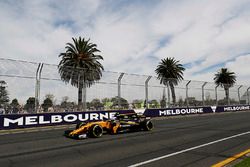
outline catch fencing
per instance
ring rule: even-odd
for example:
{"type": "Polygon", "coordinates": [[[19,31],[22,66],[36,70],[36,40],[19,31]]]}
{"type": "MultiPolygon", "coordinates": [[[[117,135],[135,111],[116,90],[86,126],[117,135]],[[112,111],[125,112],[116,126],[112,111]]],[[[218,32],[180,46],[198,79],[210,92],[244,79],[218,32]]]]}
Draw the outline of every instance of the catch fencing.
{"type": "Polygon", "coordinates": [[[77,87],[81,87],[81,80],[85,77],[86,69],[77,69],[70,67],[66,67],[66,78],[71,77],[80,80],[73,86],[63,80],[58,70],[58,66],[50,64],[21,61],[0,58],[0,110],[1,114],[22,113],[60,112],[75,111],[109,110],[124,109],[163,108],[170,107],[187,107],[225,105],[249,105],[249,86],[239,85],[235,85],[229,88],[229,101],[225,97],[225,89],[210,82],[188,80],[184,80],[174,86],[176,101],[174,105],[170,86],[161,84],[160,81],[154,76],[130,74],[116,72],[104,71],[100,80],[96,82],[90,87],[82,85],[81,97],[83,103],[79,103],[79,99],[78,95],[79,91],[77,87]],[[8,95],[4,95],[3,91],[7,91],[8,95]]]}

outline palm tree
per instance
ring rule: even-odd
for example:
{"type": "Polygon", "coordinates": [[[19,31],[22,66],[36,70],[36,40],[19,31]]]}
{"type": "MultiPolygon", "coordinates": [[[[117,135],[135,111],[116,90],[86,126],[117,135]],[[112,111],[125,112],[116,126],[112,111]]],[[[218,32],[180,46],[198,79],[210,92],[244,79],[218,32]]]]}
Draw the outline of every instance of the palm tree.
{"type": "Polygon", "coordinates": [[[170,87],[171,92],[173,101],[174,106],[176,102],[176,100],[175,91],[174,86],[179,84],[178,83],[182,80],[183,80],[183,72],[185,69],[181,63],[180,65],[178,60],[177,62],[174,58],[165,58],[167,59],[162,59],[158,66],[157,67],[155,71],[158,76],[157,77],[159,80],[160,78],[160,83],[170,87]]]}
{"type": "Polygon", "coordinates": [[[76,38],[72,38],[73,40],[73,44],[71,43],[67,43],[65,48],[66,50],[65,52],[60,54],[59,57],[62,57],[58,67],[61,78],[64,82],[69,83],[73,86],[76,86],[78,89],[78,105],[81,107],[83,104],[83,106],[85,110],[86,104],[85,106],[86,100],[86,87],[89,87],[97,81],[101,79],[102,73],[104,69],[102,65],[99,61],[100,60],[104,60],[102,59],[104,58],[96,53],[101,52],[96,48],[97,46],[96,44],[90,43],[90,39],[86,40],[83,38],[79,37],[78,39],[76,38]],[[84,90],[84,100],[82,104],[82,102],[82,94],[83,94],[82,90],[84,90]]]}
{"type": "Polygon", "coordinates": [[[214,81],[217,86],[220,86],[224,88],[225,92],[226,99],[229,105],[230,102],[229,99],[229,88],[233,86],[236,82],[236,76],[234,72],[230,72],[227,68],[222,68],[215,74],[214,81]]]}

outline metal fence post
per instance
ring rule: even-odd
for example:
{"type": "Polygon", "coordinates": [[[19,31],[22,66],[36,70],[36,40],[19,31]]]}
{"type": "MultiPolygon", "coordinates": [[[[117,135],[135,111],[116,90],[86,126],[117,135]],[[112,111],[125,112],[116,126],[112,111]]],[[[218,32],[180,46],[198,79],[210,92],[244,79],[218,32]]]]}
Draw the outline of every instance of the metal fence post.
{"type": "Polygon", "coordinates": [[[202,100],[203,106],[205,106],[204,95],[204,88],[207,83],[208,82],[204,82],[204,84],[202,86],[202,100]]]}
{"type": "Polygon", "coordinates": [[[124,72],[123,74],[122,72],[118,78],[118,107],[121,108],[121,82],[123,75],[124,77],[124,72]]]}
{"type": "Polygon", "coordinates": [[[38,104],[37,105],[38,101],[38,75],[41,64],[42,63],[39,63],[37,68],[36,75],[35,89],[35,112],[37,112],[37,108],[38,104]]]}
{"type": "Polygon", "coordinates": [[[241,101],[240,94],[240,88],[244,85],[240,85],[238,89],[238,94],[239,104],[241,104],[240,99],[241,101]]]}
{"type": "Polygon", "coordinates": [[[250,102],[249,94],[250,96],[249,91],[250,87],[248,87],[247,89],[247,93],[248,103],[249,106],[250,102]]]}
{"type": "Polygon", "coordinates": [[[188,97],[189,99],[188,94],[188,86],[191,82],[191,81],[190,79],[186,85],[186,97],[187,107],[189,107],[189,100],[188,97]]]}
{"type": "Polygon", "coordinates": [[[218,84],[215,88],[215,95],[216,103],[216,107],[218,104],[218,100],[217,89],[219,85],[218,84]]]}
{"type": "Polygon", "coordinates": [[[145,82],[145,105],[147,109],[148,107],[148,84],[149,80],[153,77],[152,76],[148,76],[148,77],[145,82]]]}
{"type": "MultiPolygon", "coordinates": [[[[40,87],[41,81],[40,83],[41,79],[41,78],[43,67],[44,64],[42,62],[41,67],[39,73],[39,85],[38,89],[39,91],[38,96],[38,100],[41,100],[40,99],[40,87]]],[[[39,102],[40,101],[38,101],[38,102],[39,102]]]]}
{"type": "Polygon", "coordinates": [[[36,73],[36,77],[35,90],[35,111],[37,114],[38,107],[40,103],[40,86],[41,74],[43,67],[43,63],[39,63],[38,66],[36,73]]]}
{"type": "Polygon", "coordinates": [[[41,76],[43,67],[43,63],[41,63],[41,64],[38,77],[38,100],[37,98],[38,102],[36,103],[40,104],[40,92],[41,80],[41,76]]]}

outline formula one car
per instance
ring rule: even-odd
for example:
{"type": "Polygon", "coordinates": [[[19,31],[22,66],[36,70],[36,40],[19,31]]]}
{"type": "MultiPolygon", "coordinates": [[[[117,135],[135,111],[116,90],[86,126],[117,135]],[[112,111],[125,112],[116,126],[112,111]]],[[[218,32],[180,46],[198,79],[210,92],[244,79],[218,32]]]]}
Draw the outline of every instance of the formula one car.
{"type": "Polygon", "coordinates": [[[122,133],[130,131],[138,131],[142,130],[149,131],[153,129],[153,124],[150,119],[144,116],[137,115],[136,113],[128,114],[118,114],[117,112],[116,117],[114,120],[110,120],[94,122],[82,122],[77,124],[75,130],[69,130],[65,131],[65,136],[68,137],[78,139],[82,139],[86,138],[91,137],[97,138],[102,136],[104,132],[111,134],[115,134],[122,133]]]}

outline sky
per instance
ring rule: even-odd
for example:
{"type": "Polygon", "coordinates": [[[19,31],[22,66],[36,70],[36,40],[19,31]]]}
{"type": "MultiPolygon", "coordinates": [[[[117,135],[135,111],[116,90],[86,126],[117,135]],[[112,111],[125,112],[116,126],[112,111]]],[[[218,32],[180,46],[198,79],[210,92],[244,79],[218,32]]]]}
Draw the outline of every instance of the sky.
{"type": "Polygon", "coordinates": [[[237,84],[249,84],[250,72],[250,0],[70,0],[0,0],[0,18],[1,22],[0,31],[0,57],[4,58],[47,63],[58,64],[60,60],[58,56],[60,53],[65,51],[65,46],[67,42],[72,42],[72,37],[83,37],[96,44],[104,59],[101,63],[103,64],[106,71],[112,71],[150,75],[156,75],[154,71],[161,59],[168,57],[173,57],[186,67],[184,74],[184,79],[189,80],[213,81],[214,73],[224,66],[237,74],[237,84]]]}

